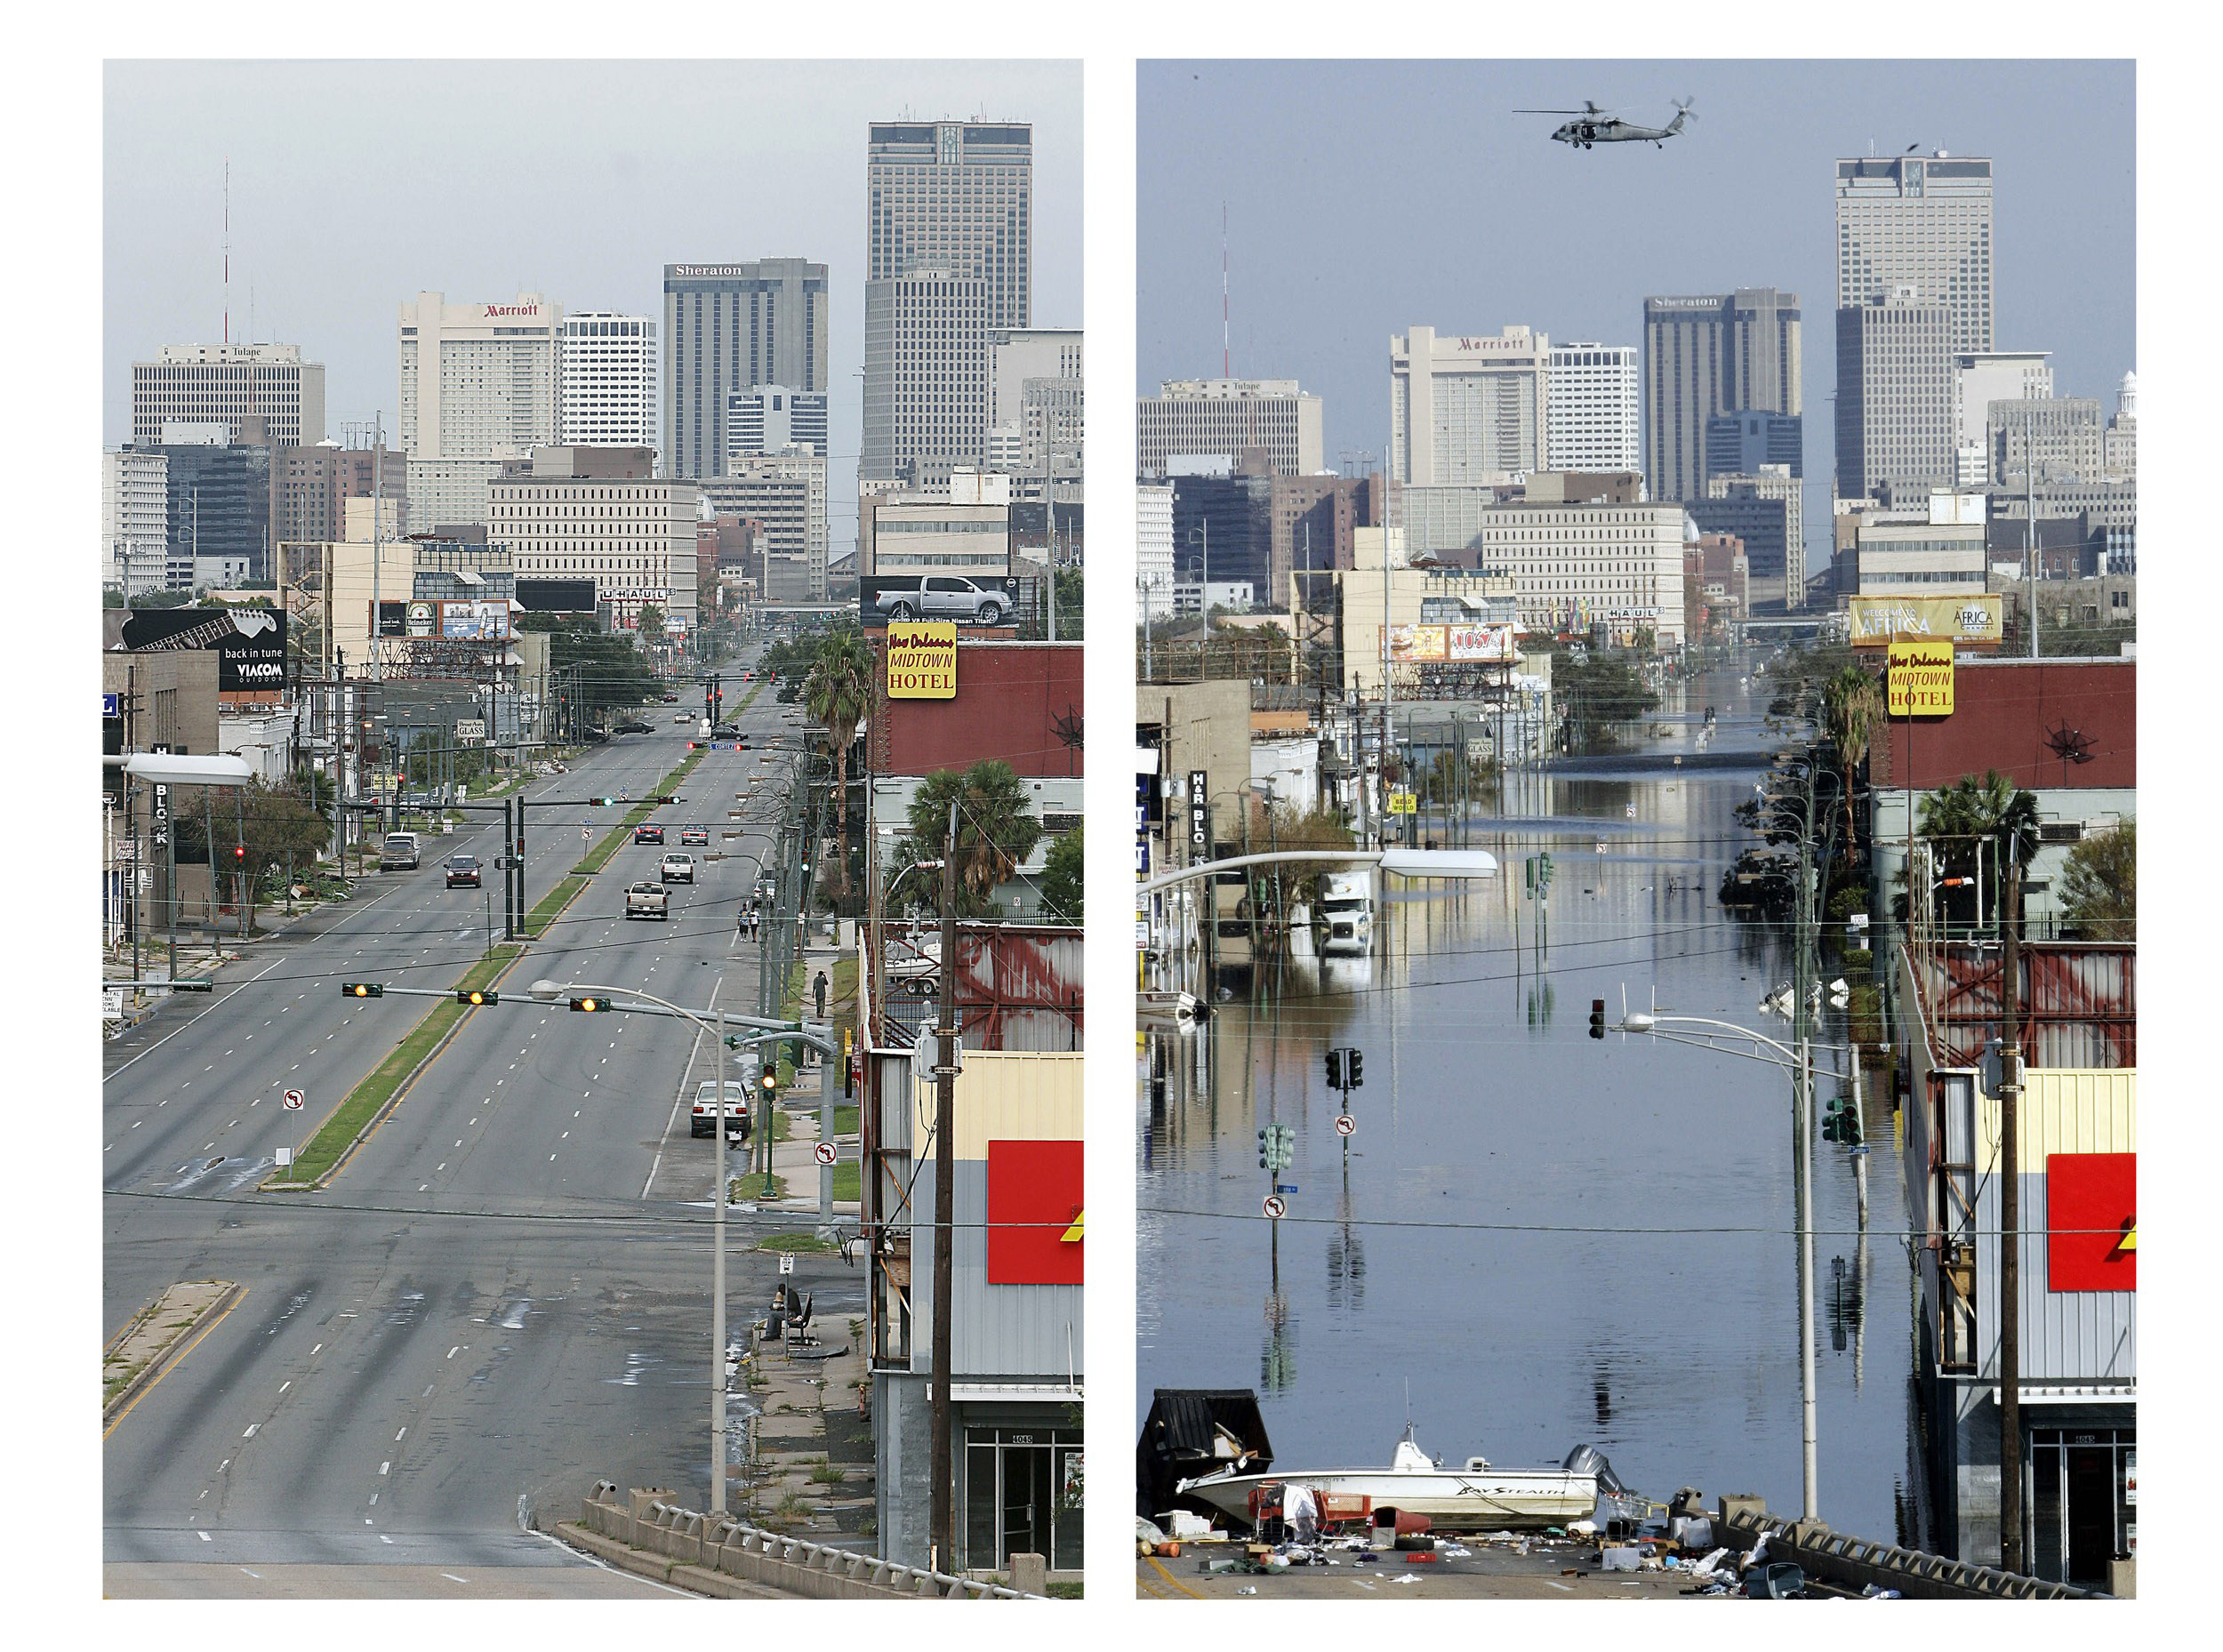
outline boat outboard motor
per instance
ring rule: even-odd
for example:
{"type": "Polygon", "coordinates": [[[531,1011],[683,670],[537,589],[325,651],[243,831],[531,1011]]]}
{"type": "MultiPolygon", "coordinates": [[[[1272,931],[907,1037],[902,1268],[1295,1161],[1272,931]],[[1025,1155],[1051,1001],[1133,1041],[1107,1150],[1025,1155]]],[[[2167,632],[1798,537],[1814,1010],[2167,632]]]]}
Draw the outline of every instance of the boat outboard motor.
{"type": "Polygon", "coordinates": [[[1594,1447],[1584,1443],[1569,1452],[1562,1464],[1563,1472],[1594,1474],[1600,1492],[1615,1496],[1626,1495],[1627,1488],[1617,1479],[1605,1456],[1594,1447]]]}

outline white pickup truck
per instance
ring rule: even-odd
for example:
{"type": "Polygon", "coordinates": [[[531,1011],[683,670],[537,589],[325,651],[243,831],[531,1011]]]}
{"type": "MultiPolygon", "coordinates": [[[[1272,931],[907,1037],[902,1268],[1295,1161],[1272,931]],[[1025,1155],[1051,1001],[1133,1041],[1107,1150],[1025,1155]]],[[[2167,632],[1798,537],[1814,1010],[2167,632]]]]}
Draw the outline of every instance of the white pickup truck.
{"type": "Polygon", "coordinates": [[[638,918],[652,918],[669,920],[669,899],[667,888],[661,882],[641,881],[628,886],[625,897],[625,918],[629,920],[638,918]]]}

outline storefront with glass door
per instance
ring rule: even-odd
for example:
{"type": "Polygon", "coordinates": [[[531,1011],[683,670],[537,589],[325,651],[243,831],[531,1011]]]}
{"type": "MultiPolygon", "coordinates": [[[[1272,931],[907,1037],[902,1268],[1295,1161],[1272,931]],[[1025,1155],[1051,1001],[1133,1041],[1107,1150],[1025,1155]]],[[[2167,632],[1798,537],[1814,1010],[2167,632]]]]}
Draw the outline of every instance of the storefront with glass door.
{"type": "Polygon", "coordinates": [[[2110,1560],[2137,1558],[2137,1444],[2134,1426],[2042,1426],[2030,1431],[2027,1456],[2028,1563],[2032,1575],[2082,1588],[2107,1590],[2110,1560]]]}
{"type": "Polygon", "coordinates": [[[1012,1553],[1034,1553],[1047,1557],[1049,1570],[1079,1572],[1082,1564],[1082,1510],[1069,1491],[1083,1446],[1079,1424],[1046,1423],[990,1426],[967,1423],[959,1491],[963,1517],[960,1568],[969,1570],[1004,1569],[1012,1553]]]}

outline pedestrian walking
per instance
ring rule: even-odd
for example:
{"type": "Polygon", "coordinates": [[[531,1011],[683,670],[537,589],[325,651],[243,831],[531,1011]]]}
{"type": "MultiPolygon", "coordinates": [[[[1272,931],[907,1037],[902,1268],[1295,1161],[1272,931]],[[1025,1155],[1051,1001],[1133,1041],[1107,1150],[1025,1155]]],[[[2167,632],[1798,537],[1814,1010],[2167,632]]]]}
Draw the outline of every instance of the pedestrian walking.
{"type": "Polygon", "coordinates": [[[817,974],[814,982],[817,1020],[823,1022],[826,1016],[826,1005],[828,987],[828,978],[823,968],[817,974]]]}

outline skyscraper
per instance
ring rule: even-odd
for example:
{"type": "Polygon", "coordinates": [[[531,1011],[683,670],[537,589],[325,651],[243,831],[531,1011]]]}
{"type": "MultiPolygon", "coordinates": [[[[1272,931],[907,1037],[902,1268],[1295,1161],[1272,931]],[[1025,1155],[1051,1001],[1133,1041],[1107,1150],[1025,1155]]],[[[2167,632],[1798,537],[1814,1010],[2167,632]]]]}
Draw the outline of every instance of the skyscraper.
{"type": "Polygon", "coordinates": [[[1913,287],[1902,285],[1886,295],[1837,312],[1838,384],[1835,425],[1835,493],[1840,499],[1874,497],[1882,488],[1906,491],[1954,484],[1952,314],[1947,304],[1920,300],[1913,287]]]}
{"type": "Polygon", "coordinates": [[[1496,336],[1438,336],[1433,327],[1416,326],[1392,340],[1392,479],[1416,485],[1454,485],[1504,480],[1545,468],[1549,340],[1527,326],[1507,325],[1496,336]]]}
{"type": "Polygon", "coordinates": [[[413,531],[487,521],[488,487],[504,460],[528,458],[534,446],[555,443],[558,429],[559,309],[537,294],[521,293],[510,303],[449,305],[440,293],[424,293],[399,309],[399,445],[408,458],[409,519],[413,531]]]}
{"type": "Polygon", "coordinates": [[[659,447],[657,322],[651,317],[589,310],[565,317],[561,326],[559,438],[563,445],[659,447]]]}
{"type": "MultiPolygon", "coordinates": [[[[1029,124],[998,122],[873,122],[868,130],[866,283],[904,278],[920,268],[944,269],[984,284],[987,325],[992,330],[1031,326],[1031,127],[1029,124]]],[[[823,387],[769,374],[758,381],[823,387]]]]}
{"type": "Polygon", "coordinates": [[[136,443],[160,443],[165,423],[222,421],[227,427],[227,441],[250,440],[277,446],[310,445],[325,438],[325,369],[322,364],[303,361],[299,346],[276,343],[162,346],[155,361],[132,364],[132,440],[136,443]],[[243,429],[249,414],[262,421],[260,433],[243,429]]]}
{"type": "Polygon", "coordinates": [[[1547,368],[1545,466],[1555,470],[1586,472],[1633,471],[1642,468],[1640,437],[1640,353],[1637,348],[1583,341],[1551,346],[1547,368]]]}
{"type": "Polygon", "coordinates": [[[1798,295],[1771,288],[1748,288],[1725,294],[1647,298],[1644,302],[1644,469],[1651,498],[1663,501],[1701,498],[1705,493],[1706,425],[1711,419],[1724,413],[1755,411],[1797,416],[1802,413],[1802,326],[1798,295]]]}
{"type": "Polygon", "coordinates": [[[1950,157],[1941,149],[1928,156],[1837,160],[1835,189],[1838,250],[1836,309],[1842,313],[1885,301],[1896,288],[1911,287],[1921,303],[1945,306],[1949,350],[1988,353],[1993,348],[1993,177],[1990,159],[1950,157]]]}
{"type": "Polygon", "coordinates": [[[986,453],[989,369],[989,284],[981,277],[947,268],[918,267],[901,277],[868,280],[865,285],[864,403],[858,476],[870,480],[909,479],[914,485],[931,486],[953,467],[979,464],[986,453]]]}
{"type": "Polygon", "coordinates": [[[824,392],[799,392],[780,385],[762,385],[727,396],[726,460],[729,470],[735,460],[799,447],[823,459],[830,449],[828,399],[824,392]]]}
{"type": "Polygon", "coordinates": [[[1216,380],[1164,381],[1158,397],[1138,398],[1138,475],[1152,477],[1165,477],[1170,457],[1221,454],[1235,461],[1253,448],[1264,450],[1272,470],[1302,475],[1318,472],[1323,465],[1323,403],[1318,395],[1302,391],[1296,380],[1216,380]]]}
{"type": "Polygon", "coordinates": [[[665,473],[676,477],[714,479],[725,473],[727,397],[761,385],[782,385],[802,392],[824,392],[830,388],[827,333],[828,267],[796,258],[772,258],[744,263],[665,265],[663,280],[665,473]]]}

